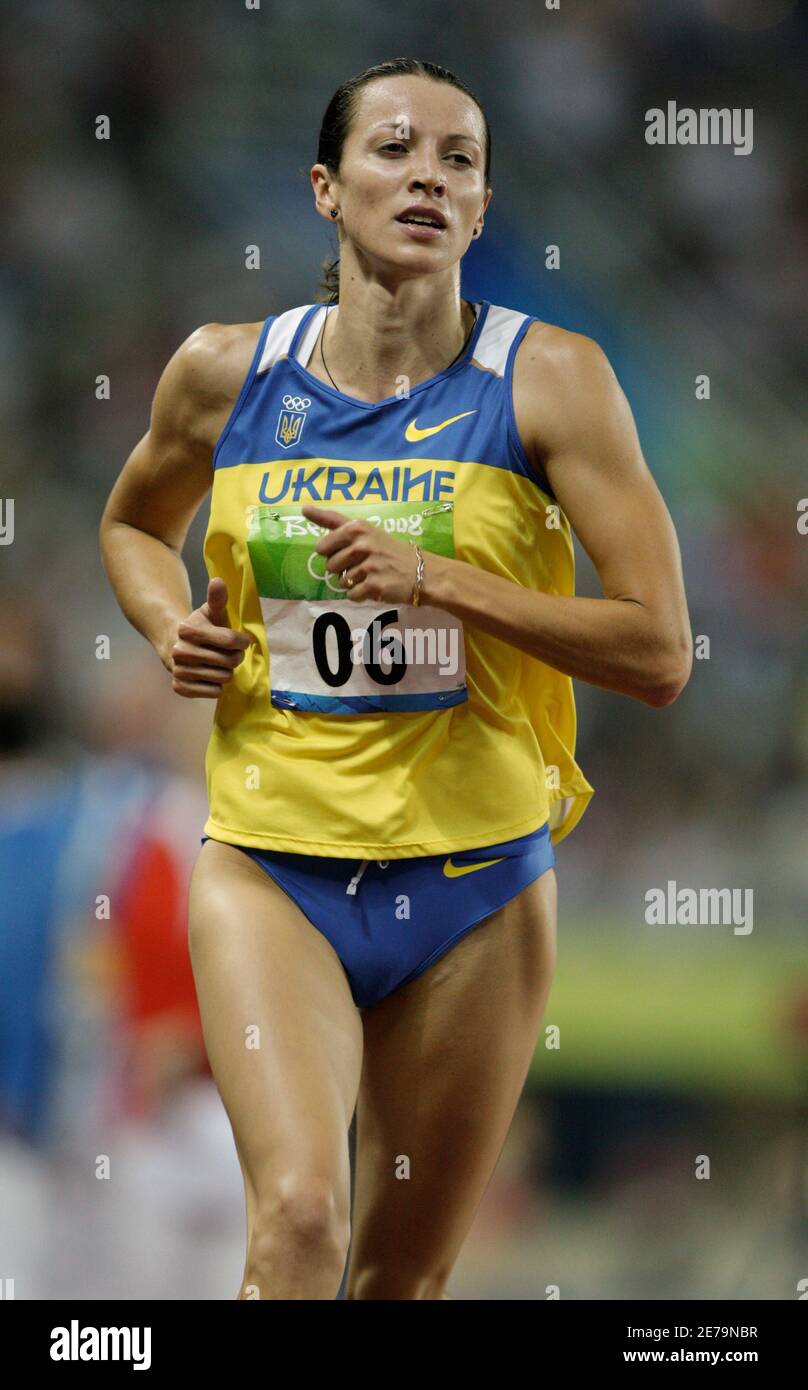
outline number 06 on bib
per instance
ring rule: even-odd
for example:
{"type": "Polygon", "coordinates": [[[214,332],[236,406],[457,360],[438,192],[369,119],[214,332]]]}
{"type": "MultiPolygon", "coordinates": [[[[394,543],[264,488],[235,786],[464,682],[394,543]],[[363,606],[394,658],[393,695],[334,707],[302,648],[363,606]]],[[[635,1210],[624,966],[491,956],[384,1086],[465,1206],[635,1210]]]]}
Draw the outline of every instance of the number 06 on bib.
{"type": "MultiPolygon", "coordinates": [[[[247,544],[260,602],[269,653],[269,693],[271,704],[284,709],[346,715],[388,711],[426,711],[454,705],[468,700],[463,627],[457,618],[436,606],[351,601],[338,575],[326,570],[326,558],[315,550],[317,542],[326,530],[303,517],[298,506],[255,505],[252,512],[247,544]]],[[[422,550],[454,558],[452,502],[428,504],[382,502],[351,507],[351,513],[404,540],[417,540],[422,550]]]]}

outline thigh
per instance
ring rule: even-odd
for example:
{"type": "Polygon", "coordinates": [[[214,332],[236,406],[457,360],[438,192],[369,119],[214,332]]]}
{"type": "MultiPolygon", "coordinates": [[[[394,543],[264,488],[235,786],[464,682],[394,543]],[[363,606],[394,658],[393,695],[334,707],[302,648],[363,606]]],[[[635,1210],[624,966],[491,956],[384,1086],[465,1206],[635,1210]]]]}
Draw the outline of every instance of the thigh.
{"type": "Polygon", "coordinates": [[[208,1059],[231,1125],[245,1180],[249,1233],[259,1204],[288,1175],[305,1175],[334,1185],[347,1222],[350,1185],[348,1134],[359,1082],[363,1048],[362,1025],[344,970],[331,945],[266,873],[238,848],[207,839],[196,862],[189,892],[189,945],[208,1059]]]}
{"type": "Polygon", "coordinates": [[[412,1297],[406,1290],[419,1284],[439,1290],[455,1261],[503,1147],[535,1049],[554,972],[556,955],[556,876],[551,868],[457,943],[425,973],[364,1014],[365,1049],[357,1110],[356,1181],[348,1297],[375,1296],[372,1289],[391,1290],[379,1296],[412,1297]]]}

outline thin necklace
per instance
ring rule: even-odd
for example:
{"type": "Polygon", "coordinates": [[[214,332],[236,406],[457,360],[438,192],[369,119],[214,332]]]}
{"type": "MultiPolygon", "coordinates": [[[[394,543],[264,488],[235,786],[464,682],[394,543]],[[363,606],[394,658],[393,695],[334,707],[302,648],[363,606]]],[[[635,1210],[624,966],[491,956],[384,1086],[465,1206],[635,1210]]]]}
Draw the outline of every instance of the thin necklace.
{"type": "MultiPolygon", "coordinates": [[[[465,352],[467,348],[475,328],[477,321],[477,313],[476,308],[472,305],[474,315],[473,320],[465,340],[461,348],[445,371],[449,370],[465,352]]],[[[323,328],[320,339],[320,350],[323,364],[332,384],[336,390],[340,389],[337,385],[328,367],[324,354],[323,347],[326,323],[324,322],[323,328]]],[[[326,322],[329,315],[328,309],[336,306],[328,306],[326,310],[326,322]]]]}

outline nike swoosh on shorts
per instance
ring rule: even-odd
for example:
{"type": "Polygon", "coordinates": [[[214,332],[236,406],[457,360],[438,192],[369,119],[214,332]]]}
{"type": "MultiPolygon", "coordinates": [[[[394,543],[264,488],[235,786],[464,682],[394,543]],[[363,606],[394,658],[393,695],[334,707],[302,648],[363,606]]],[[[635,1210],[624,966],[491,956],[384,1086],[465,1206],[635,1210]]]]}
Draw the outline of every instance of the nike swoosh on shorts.
{"type": "Polygon", "coordinates": [[[443,872],[445,876],[450,878],[460,876],[492,865],[503,861],[506,856],[486,861],[482,861],[467,865],[458,866],[452,864],[451,856],[448,857],[443,867],[443,872]]]}

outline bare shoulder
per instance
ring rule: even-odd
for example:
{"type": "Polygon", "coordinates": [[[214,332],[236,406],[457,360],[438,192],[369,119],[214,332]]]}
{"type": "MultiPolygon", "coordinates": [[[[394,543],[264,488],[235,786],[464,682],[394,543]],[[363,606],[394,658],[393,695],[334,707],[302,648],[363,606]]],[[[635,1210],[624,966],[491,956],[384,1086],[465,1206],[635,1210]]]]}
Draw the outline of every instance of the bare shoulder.
{"type": "Polygon", "coordinates": [[[263,321],[240,324],[207,323],[195,330],[179,348],[186,387],[202,398],[214,401],[223,397],[235,399],[241,388],[255,352],[263,321]]]}
{"type": "Polygon", "coordinates": [[[568,437],[571,427],[592,424],[622,396],[618,381],[605,352],[593,338],[548,323],[534,322],[528,329],[516,354],[513,375],[514,412],[521,440],[529,457],[543,460],[568,437]]]}
{"type": "Polygon", "coordinates": [[[236,324],[206,323],[192,332],[177,349],[162,375],[155,398],[155,414],[170,424],[171,429],[196,444],[211,448],[219,437],[242,387],[256,348],[263,321],[254,323],[236,324]]]}
{"type": "Polygon", "coordinates": [[[516,354],[514,373],[527,383],[549,378],[556,387],[571,376],[578,383],[611,368],[604,351],[592,337],[551,324],[538,321],[530,325],[516,354]]]}

